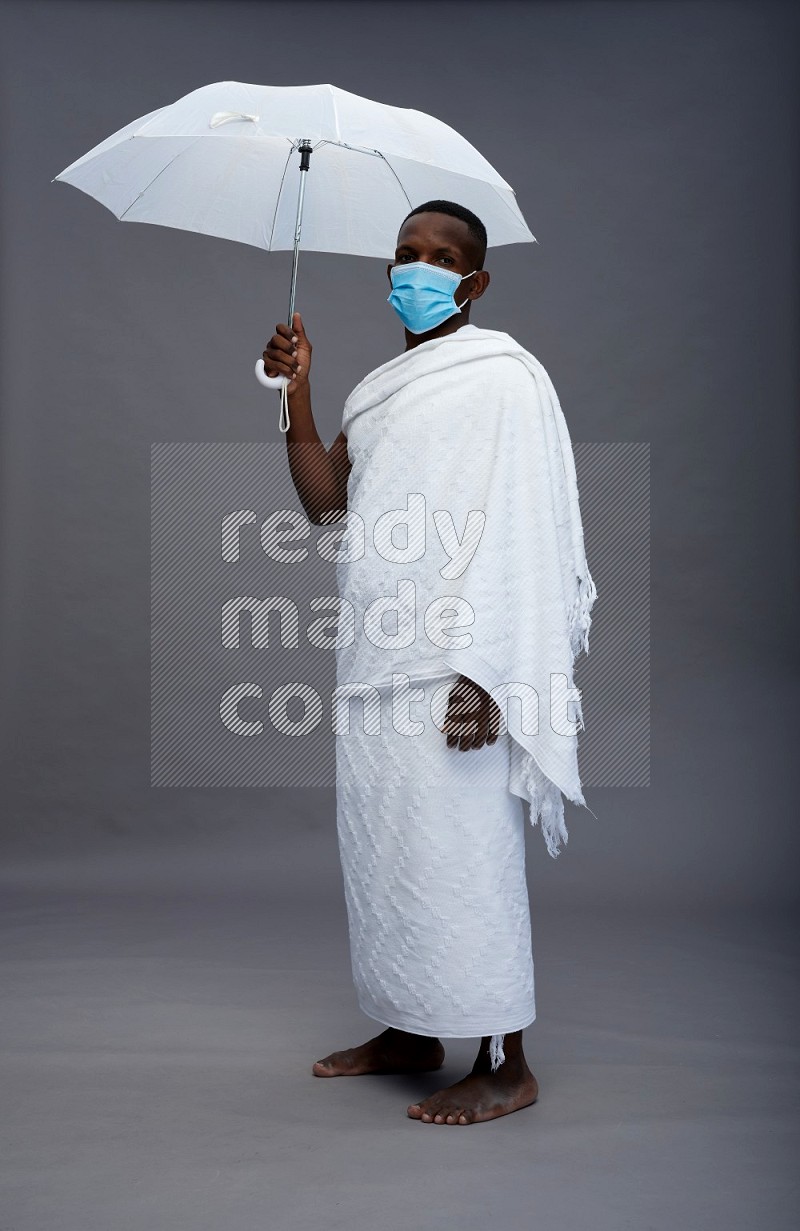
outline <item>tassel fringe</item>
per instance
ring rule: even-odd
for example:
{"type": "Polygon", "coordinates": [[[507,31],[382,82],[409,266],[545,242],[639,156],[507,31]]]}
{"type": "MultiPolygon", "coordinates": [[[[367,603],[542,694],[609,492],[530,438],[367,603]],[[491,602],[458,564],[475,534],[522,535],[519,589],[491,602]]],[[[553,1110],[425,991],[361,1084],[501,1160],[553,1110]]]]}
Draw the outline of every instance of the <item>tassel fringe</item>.
{"type": "Polygon", "coordinates": [[[492,1072],[496,1071],[505,1060],[503,1045],[504,1034],[495,1034],[490,1037],[489,1053],[492,1072]]]}
{"type": "Polygon", "coordinates": [[[573,659],[582,651],[588,655],[589,651],[589,633],[591,625],[591,610],[597,595],[596,586],[587,568],[586,577],[580,577],[578,583],[578,593],[574,601],[569,614],[569,628],[570,642],[573,659]]]}
{"type": "Polygon", "coordinates": [[[549,855],[555,859],[560,851],[560,843],[568,844],[568,833],[565,821],[564,804],[561,790],[544,775],[532,755],[526,754],[523,760],[523,775],[530,802],[530,823],[535,826],[539,821],[549,855]]]}

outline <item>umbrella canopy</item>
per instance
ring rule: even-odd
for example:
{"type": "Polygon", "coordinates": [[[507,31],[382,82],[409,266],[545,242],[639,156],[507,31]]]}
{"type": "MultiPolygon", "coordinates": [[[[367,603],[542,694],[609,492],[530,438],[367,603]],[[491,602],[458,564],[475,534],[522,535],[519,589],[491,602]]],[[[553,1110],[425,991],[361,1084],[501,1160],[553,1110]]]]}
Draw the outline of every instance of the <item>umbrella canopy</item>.
{"type": "Polygon", "coordinates": [[[225,238],[270,251],[295,248],[297,201],[302,172],[296,150],[304,140],[311,143],[310,176],[303,209],[302,249],[392,259],[400,222],[412,208],[430,198],[455,200],[478,215],[486,225],[489,246],[535,241],[516,203],[514,191],[475,148],[452,128],[427,114],[366,99],[329,84],[288,87],[222,82],[206,85],[122,128],[66,168],[53,180],[71,184],[101,202],[120,220],[157,224],[225,238]]]}

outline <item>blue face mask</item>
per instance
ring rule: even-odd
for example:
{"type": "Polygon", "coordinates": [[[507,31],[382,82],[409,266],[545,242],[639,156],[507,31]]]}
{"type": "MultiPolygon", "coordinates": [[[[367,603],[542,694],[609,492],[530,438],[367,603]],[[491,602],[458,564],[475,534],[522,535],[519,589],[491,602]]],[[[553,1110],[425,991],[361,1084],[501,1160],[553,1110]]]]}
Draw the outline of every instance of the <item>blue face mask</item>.
{"type": "Polygon", "coordinates": [[[430,331],[461,310],[469,297],[461,305],[456,304],[454,296],[460,282],[477,271],[461,276],[451,270],[424,262],[408,262],[394,266],[390,273],[393,289],[387,300],[397,312],[407,329],[416,335],[430,331]]]}

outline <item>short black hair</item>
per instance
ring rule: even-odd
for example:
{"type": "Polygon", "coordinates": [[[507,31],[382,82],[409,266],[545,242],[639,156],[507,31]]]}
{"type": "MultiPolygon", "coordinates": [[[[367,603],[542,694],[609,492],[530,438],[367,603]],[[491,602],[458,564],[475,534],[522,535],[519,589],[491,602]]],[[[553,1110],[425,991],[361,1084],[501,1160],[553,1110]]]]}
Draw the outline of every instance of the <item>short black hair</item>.
{"type": "Polygon", "coordinates": [[[487,246],[487,231],[482,221],[470,210],[454,202],[445,200],[431,200],[416,207],[403,219],[403,223],[413,216],[426,212],[434,212],[446,214],[457,218],[465,222],[476,245],[478,261],[477,268],[482,270],[485,259],[487,246]]]}

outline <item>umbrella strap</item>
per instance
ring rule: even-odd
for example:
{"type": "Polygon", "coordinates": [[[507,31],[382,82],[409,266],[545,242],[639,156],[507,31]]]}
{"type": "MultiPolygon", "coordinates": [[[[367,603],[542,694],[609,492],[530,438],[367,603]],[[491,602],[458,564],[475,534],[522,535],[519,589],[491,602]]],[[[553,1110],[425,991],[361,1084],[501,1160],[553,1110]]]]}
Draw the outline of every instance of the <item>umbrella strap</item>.
{"type": "Polygon", "coordinates": [[[288,406],[288,394],[287,392],[288,384],[284,384],[281,389],[281,406],[279,422],[279,430],[283,433],[287,432],[290,426],[288,406]]]}

